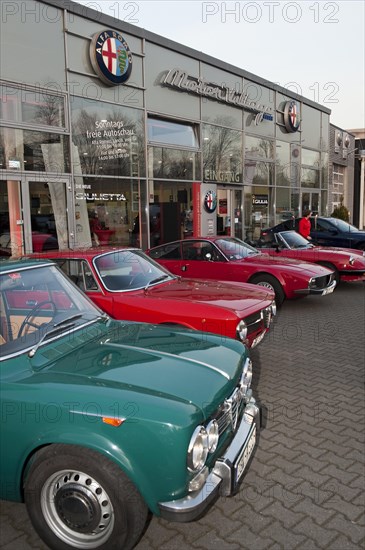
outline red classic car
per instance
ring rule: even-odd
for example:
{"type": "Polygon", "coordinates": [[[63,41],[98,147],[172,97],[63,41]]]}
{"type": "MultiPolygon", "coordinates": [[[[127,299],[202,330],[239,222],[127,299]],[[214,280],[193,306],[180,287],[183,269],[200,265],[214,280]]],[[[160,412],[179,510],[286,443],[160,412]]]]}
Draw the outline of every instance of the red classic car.
{"type": "Polygon", "coordinates": [[[261,341],[267,331],[276,312],[274,293],[268,289],[258,289],[252,285],[182,279],[171,274],[138,249],[126,248],[122,249],[96,249],[50,252],[36,256],[54,260],[76,285],[80,288],[103,310],[115,319],[148,322],[156,324],[176,325],[205,332],[217,333],[225,337],[237,338],[249,347],[253,347],[261,341]]]}
{"type": "MultiPolygon", "coordinates": [[[[50,250],[58,250],[58,241],[56,237],[49,234],[32,231],[32,239],[33,251],[37,253],[40,252],[50,250]]],[[[0,234],[0,256],[11,257],[13,253],[11,246],[11,241],[10,232],[0,234]]]]}
{"type": "Polygon", "coordinates": [[[270,234],[267,240],[264,236],[256,245],[265,252],[275,257],[293,258],[298,260],[315,263],[330,268],[335,274],[336,282],[365,280],[365,252],[360,250],[341,248],[315,246],[295,231],[291,230],[270,234]]]}
{"type": "Polygon", "coordinates": [[[279,307],[286,298],[295,298],[309,294],[324,295],[332,293],[336,285],[333,271],[321,266],[280,257],[272,257],[259,251],[242,241],[236,238],[220,236],[186,239],[173,242],[150,249],[148,254],[171,272],[179,275],[207,280],[211,279],[254,283],[275,291],[276,302],[279,307]]]}

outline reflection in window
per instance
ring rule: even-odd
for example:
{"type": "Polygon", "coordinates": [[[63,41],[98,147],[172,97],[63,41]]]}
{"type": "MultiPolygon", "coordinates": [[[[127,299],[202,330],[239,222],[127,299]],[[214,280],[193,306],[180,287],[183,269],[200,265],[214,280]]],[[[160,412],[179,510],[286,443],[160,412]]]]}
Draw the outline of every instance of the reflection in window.
{"type": "Polygon", "coordinates": [[[150,117],[147,122],[148,126],[148,138],[149,142],[172,145],[176,145],[184,147],[196,148],[199,146],[195,127],[189,124],[184,124],[150,117]]]}
{"type": "Polygon", "coordinates": [[[245,164],[244,183],[248,185],[273,185],[274,181],[274,165],[271,163],[259,162],[252,160],[246,160],[245,164]]]}
{"type": "Polygon", "coordinates": [[[233,130],[227,128],[209,125],[203,125],[203,168],[205,181],[212,181],[232,183],[237,183],[242,182],[242,132],[233,130]]]}
{"type": "Polygon", "coordinates": [[[199,154],[191,151],[154,147],[149,149],[149,157],[152,162],[153,170],[153,177],[161,179],[168,179],[191,180],[200,179],[200,159],[199,154]]]}
{"type": "Polygon", "coordinates": [[[316,151],[312,151],[307,149],[302,148],[302,164],[308,166],[310,166],[314,168],[319,168],[320,164],[320,153],[316,151]]]}
{"type": "MultiPolygon", "coordinates": [[[[97,178],[75,177],[75,202],[76,236],[77,247],[93,246],[100,246],[113,244],[118,245],[127,245],[132,244],[133,230],[135,226],[135,219],[138,213],[138,199],[134,203],[134,180],[123,180],[104,178],[97,178]]],[[[139,234],[139,226],[137,229],[139,234]]]]}
{"type": "Polygon", "coordinates": [[[327,190],[328,186],[329,175],[328,158],[328,153],[321,153],[321,178],[322,176],[321,187],[327,190]]]}
{"type": "Polygon", "coordinates": [[[276,185],[281,186],[290,186],[291,176],[290,153],[290,144],[282,141],[276,143],[276,185]]]}
{"type": "Polygon", "coordinates": [[[68,139],[65,135],[9,128],[0,128],[0,154],[1,168],[24,170],[55,172],[60,173],[69,172],[70,170],[68,139]]]}
{"type": "Polygon", "coordinates": [[[248,136],[246,134],[245,141],[245,155],[251,158],[261,158],[274,159],[274,142],[270,140],[248,136]]]}
{"type": "Polygon", "coordinates": [[[135,177],[144,176],[145,171],[144,156],[144,126],[142,112],[138,110],[74,97],[71,103],[72,110],[73,140],[76,147],[74,154],[76,166],[78,163],[83,174],[98,175],[107,175],[135,177]]]}
{"type": "Polygon", "coordinates": [[[319,186],[319,170],[312,169],[308,168],[302,168],[302,174],[301,181],[302,187],[313,188],[318,188],[319,186]]]}
{"type": "Polygon", "coordinates": [[[64,102],[64,97],[45,93],[39,90],[35,91],[24,89],[17,89],[14,87],[4,85],[0,87],[0,118],[11,121],[31,124],[44,125],[56,127],[65,127],[64,102]]]}

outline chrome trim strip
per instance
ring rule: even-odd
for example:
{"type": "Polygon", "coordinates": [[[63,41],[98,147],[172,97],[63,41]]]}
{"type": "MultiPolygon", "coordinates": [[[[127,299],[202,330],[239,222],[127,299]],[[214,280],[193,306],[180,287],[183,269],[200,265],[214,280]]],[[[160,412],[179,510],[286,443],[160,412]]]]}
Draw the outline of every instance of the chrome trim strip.
{"type": "MultiPolygon", "coordinates": [[[[36,265],[26,266],[18,268],[15,271],[14,266],[8,269],[3,271],[2,269],[0,272],[0,276],[3,275],[10,273],[14,273],[14,271],[18,272],[21,271],[27,270],[36,269],[43,267],[48,267],[51,265],[55,265],[55,261],[51,259],[46,262],[48,263],[40,263],[36,265]]],[[[34,262],[36,259],[35,257],[34,262]]],[[[30,259],[29,257],[28,260],[30,259]]]]}
{"type": "Polygon", "coordinates": [[[333,292],[336,286],[336,280],[333,280],[331,284],[323,288],[319,289],[314,289],[306,288],[308,289],[295,290],[294,293],[299,294],[309,294],[320,295],[329,293],[333,292]]]}

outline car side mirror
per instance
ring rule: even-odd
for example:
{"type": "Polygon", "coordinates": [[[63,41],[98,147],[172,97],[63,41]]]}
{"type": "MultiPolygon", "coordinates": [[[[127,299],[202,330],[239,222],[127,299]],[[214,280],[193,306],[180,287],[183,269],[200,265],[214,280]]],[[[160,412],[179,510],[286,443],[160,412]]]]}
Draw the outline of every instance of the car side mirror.
{"type": "Polygon", "coordinates": [[[330,229],[329,232],[331,235],[336,235],[338,234],[338,230],[334,229],[330,229]]]}
{"type": "Polygon", "coordinates": [[[211,252],[210,254],[209,252],[205,254],[205,258],[207,261],[211,261],[212,259],[212,257],[211,252]]]}
{"type": "Polygon", "coordinates": [[[279,253],[279,252],[282,247],[283,246],[279,243],[276,242],[272,244],[272,246],[277,253],[279,253]]]}

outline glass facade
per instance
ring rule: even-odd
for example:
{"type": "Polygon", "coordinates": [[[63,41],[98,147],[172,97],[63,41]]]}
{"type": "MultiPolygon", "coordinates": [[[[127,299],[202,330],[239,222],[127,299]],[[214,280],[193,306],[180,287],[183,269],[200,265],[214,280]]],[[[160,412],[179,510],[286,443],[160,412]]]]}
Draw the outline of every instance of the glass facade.
{"type": "Polygon", "coordinates": [[[221,183],[233,183],[235,184],[243,182],[242,165],[242,132],[230,129],[226,127],[203,124],[202,131],[203,146],[202,150],[203,158],[203,175],[204,181],[209,181],[221,183]]]}
{"type": "MultiPolygon", "coordinates": [[[[44,215],[47,223],[41,227],[62,249],[68,246],[135,245],[144,248],[194,234],[229,234],[254,240],[263,227],[300,214],[306,204],[324,215],[327,211],[328,181],[329,115],[326,109],[302,98],[293,99],[289,91],[259,79],[255,82],[252,75],[238,69],[236,74],[227,70],[222,62],[211,64],[197,52],[195,58],[176,46],[135,35],[125,35],[133,56],[133,68],[129,80],[118,86],[109,86],[97,78],[89,55],[90,37],[103,29],[104,23],[73,14],[66,27],[61,23],[65,13],[54,8],[54,26],[45,20],[39,23],[39,36],[34,37],[33,26],[22,21],[23,36],[32,36],[32,48],[41,43],[44,36],[53,37],[52,50],[57,50],[51,62],[39,63],[31,76],[25,57],[20,54],[16,77],[13,63],[4,63],[0,88],[0,179],[4,194],[0,202],[3,242],[11,232],[24,253],[33,246],[30,235],[41,231],[35,226],[44,215]],[[297,127],[291,130],[287,106],[295,102],[297,127]],[[217,208],[211,212],[206,208],[205,199],[216,195],[217,208]]],[[[14,26],[4,26],[3,59],[13,59],[14,26]]],[[[15,53],[23,46],[15,45],[15,53]]]]}

